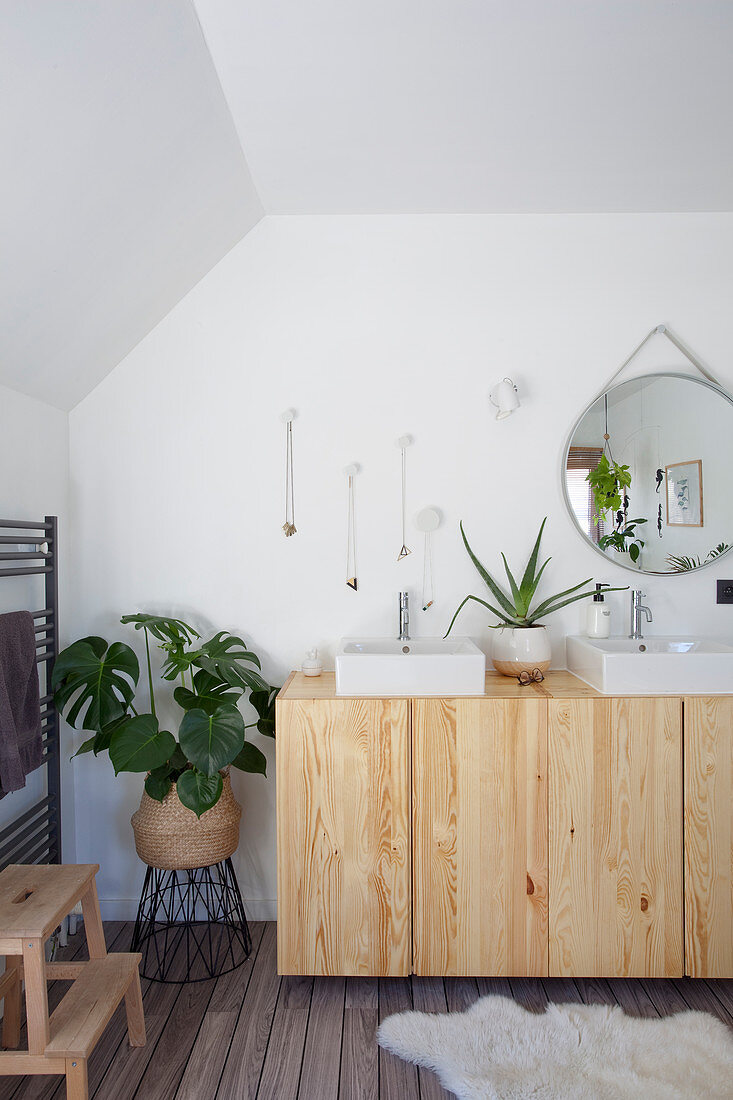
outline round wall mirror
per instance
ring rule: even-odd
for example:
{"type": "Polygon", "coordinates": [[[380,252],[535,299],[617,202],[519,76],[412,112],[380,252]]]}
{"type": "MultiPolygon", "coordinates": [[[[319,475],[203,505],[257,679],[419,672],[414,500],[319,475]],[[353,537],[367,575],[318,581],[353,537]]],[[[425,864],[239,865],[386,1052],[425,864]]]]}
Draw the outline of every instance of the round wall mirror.
{"type": "Polygon", "coordinates": [[[733,542],[733,397],[705,379],[674,373],[661,373],[635,378],[612,387],[586,409],[575,424],[563,457],[562,479],[567,507],[577,528],[590,545],[614,563],[643,573],[674,574],[705,567],[730,549],[733,542]]]}

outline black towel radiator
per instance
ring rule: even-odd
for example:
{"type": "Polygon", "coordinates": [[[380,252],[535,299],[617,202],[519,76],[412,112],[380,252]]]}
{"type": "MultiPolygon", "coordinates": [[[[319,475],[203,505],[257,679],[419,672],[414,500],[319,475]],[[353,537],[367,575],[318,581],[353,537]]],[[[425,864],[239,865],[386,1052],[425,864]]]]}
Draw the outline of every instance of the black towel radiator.
{"type": "MultiPolygon", "coordinates": [[[[0,519],[0,578],[20,577],[38,575],[44,577],[44,608],[32,612],[36,625],[37,662],[40,675],[43,758],[42,765],[46,770],[45,794],[31,807],[0,829],[0,870],[12,863],[61,863],[61,809],[59,720],[50,687],[54,661],[58,653],[58,562],[57,517],[47,515],[42,523],[0,519]]],[[[4,807],[13,794],[9,794],[0,804],[4,807]]]]}

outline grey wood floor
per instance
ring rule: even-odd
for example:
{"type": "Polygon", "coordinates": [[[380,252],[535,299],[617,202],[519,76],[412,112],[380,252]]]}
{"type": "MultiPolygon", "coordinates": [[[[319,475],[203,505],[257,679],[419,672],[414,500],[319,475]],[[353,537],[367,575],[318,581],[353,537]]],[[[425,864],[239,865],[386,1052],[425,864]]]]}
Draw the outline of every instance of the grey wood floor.
{"type": "MultiPolygon", "coordinates": [[[[691,1008],[707,1010],[733,1028],[733,981],[510,979],[331,979],[278,978],[276,971],[276,924],[253,923],[253,954],[244,966],[220,979],[182,986],[143,982],[148,1044],[134,1051],[126,1043],[124,1012],[117,1012],[89,1062],[90,1094],[100,1100],[294,1100],[434,1100],[448,1097],[433,1074],[406,1064],[377,1048],[374,1035],[379,1020],[388,1014],[413,1007],[425,1011],[462,1011],[482,994],[496,993],[511,996],[529,1010],[542,1011],[547,1001],[619,1004],[628,1014],[653,1017],[691,1008]]],[[[64,1088],[59,1077],[0,1078],[0,1097],[16,1100],[63,1100],[64,1088]]],[[[109,949],[128,950],[132,925],[109,923],[105,926],[109,949]]],[[[84,957],[83,932],[71,941],[62,958],[84,957]]],[[[55,982],[48,995],[53,1008],[66,986],[55,982]]]]}

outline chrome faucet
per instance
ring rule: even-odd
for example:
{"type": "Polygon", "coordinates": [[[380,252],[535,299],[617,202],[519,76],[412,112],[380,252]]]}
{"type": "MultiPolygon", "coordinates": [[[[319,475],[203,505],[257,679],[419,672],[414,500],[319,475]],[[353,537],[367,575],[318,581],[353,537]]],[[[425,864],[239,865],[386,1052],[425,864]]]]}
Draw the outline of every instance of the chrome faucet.
{"type": "Polygon", "coordinates": [[[634,640],[638,640],[643,638],[641,626],[641,614],[645,614],[647,623],[653,622],[653,617],[650,608],[642,604],[641,601],[646,595],[640,590],[632,590],[631,599],[631,631],[629,638],[634,640]]]}
{"type": "Polygon", "coordinates": [[[398,641],[410,641],[409,630],[409,594],[406,590],[399,593],[399,630],[398,641]]]}

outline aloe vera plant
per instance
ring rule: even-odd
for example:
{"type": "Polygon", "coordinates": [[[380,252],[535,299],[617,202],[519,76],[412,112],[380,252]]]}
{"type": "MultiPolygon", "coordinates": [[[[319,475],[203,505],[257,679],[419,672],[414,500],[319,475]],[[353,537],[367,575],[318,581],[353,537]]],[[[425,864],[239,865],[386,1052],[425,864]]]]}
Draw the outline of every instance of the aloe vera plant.
{"type": "MultiPolygon", "coordinates": [[[[509,584],[509,591],[505,590],[491,575],[475,555],[467,539],[462,522],[460,528],[464,544],[470,558],[494,599],[493,604],[473,594],[466,596],[457,609],[446,632],[445,637],[449,634],[462,608],[471,600],[484,606],[500,620],[493,628],[507,626],[529,628],[538,625],[538,621],[565,606],[594,595],[594,588],[582,591],[585,586],[593,583],[593,578],[588,578],[573,587],[547,598],[532,606],[543,573],[551,558],[546,559],[538,569],[540,545],[547,518],[542,521],[533,549],[521,580],[518,584],[503,553],[501,555],[509,584]]],[[[605,591],[619,591],[623,588],[606,588],[605,591]]]]}

